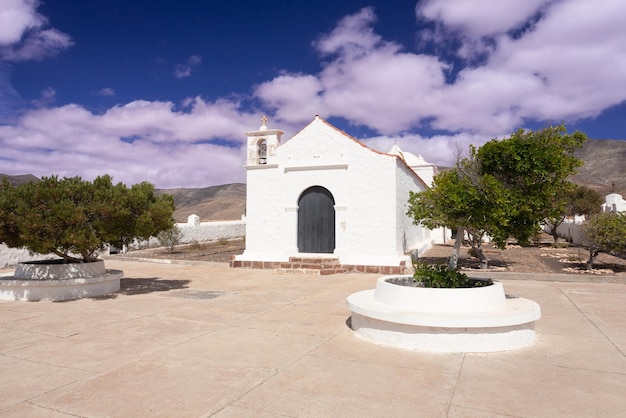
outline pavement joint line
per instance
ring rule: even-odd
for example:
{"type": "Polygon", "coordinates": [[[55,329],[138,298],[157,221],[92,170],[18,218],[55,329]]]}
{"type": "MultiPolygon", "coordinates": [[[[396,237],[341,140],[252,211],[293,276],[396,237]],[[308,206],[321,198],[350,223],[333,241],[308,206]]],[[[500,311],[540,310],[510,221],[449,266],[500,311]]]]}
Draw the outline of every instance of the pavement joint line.
{"type": "MultiPolygon", "coordinates": [[[[278,367],[269,367],[268,370],[272,370],[271,375],[264,379],[256,385],[253,386],[239,395],[239,396],[234,399],[230,401],[220,409],[215,411],[211,416],[213,416],[217,414],[226,408],[230,406],[236,406],[232,405],[242,398],[254,390],[262,386],[270,380],[277,376],[280,371],[278,367]]],[[[260,411],[255,409],[251,409],[260,413],[264,413],[266,411],[260,411]]],[[[251,408],[246,407],[247,409],[251,408]]]]}
{"type": "Polygon", "coordinates": [[[555,365],[556,368],[559,368],[569,370],[574,370],[583,371],[601,374],[611,374],[619,376],[626,376],[626,373],[622,373],[613,371],[599,370],[586,368],[576,367],[571,367],[563,365],[555,365]]]}
{"type": "Polygon", "coordinates": [[[447,406],[446,411],[446,416],[449,416],[450,412],[450,408],[452,407],[454,398],[456,394],[456,392],[459,382],[463,368],[467,353],[462,353],[462,358],[461,363],[458,370],[454,386],[447,406]]]}
{"type": "Polygon", "coordinates": [[[559,290],[585,318],[590,322],[611,345],[624,357],[626,357],[626,354],[616,345],[612,339],[607,336],[604,332],[586,313],[582,311],[576,303],[570,298],[568,294],[563,291],[561,287],[559,287],[559,290]]]}

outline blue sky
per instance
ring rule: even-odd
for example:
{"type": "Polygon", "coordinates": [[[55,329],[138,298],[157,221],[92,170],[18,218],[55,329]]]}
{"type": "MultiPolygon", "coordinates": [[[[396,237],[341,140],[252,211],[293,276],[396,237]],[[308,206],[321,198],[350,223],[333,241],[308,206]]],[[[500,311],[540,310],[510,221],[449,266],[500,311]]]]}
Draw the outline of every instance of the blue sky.
{"type": "Polygon", "coordinates": [[[448,165],[458,149],[508,135],[518,128],[536,128],[563,121],[570,130],[579,129],[596,139],[626,139],[626,4],[621,0],[483,0],[471,3],[465,0],[379,1],[337,0],[255,2],[251,1],[69,0],[0,0],[0,173],[94,177],[106,173],[127,184],[148,180],[158,187],[200,187],[245,181],[245,131],[257,129],[264,114],[270,116],[269,127],[283,129],[287,139],[318,115],[374,148],[385,152],[396,142],[405,150],[423,155],[429,162],[448,165]]]}

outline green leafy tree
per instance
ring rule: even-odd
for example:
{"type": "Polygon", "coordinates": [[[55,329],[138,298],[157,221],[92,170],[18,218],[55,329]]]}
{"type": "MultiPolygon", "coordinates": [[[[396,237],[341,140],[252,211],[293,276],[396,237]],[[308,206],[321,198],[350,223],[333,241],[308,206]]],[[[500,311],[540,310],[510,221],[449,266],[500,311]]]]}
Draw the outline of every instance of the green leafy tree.
{"type": "Polygon", "coordinates": [[[408,214],[413,217],[415,222],[430,228],[444,226],[457,229],[457,240],[448,265],[450,269],[456,268],[461,244],[467,232],[469,243],[481,262],[481,267],[487,268],[488,262],[481,245],[483,236],[487,233],[498,248],[505,248],[507,240],[512,236],[522,244],[528,244],[531,237],[539,232],[541,221],[555,215],[553,202],[559,191],[568,185],[567,178],[583,163],[572,154],[585,142],[587,136],[582,133],[567,134],[565,127],[561,125],[536,131],[519,130],[506,139],[501,140],[493,139],[479,148],[471,147],[469,157],[458,161],[453,170],[442,173],[435,178],[433,188],[419,193],[410,193],[408,214]]]}
{"type": "Polygon", "coordinates": [[[485,233],[492,229],[491,226],[504,224],[507,220],[507,201],[508,191],[501,186],[493,177],[481,175],[477,173],[471,173],[475,168],[475,161],[464,160],[459,162],[454,170],[446,171],[435,177],[433,187],[423,192],[410,194],[408,214],[417,222],[429,228],[445,226],[457,230],[457,237],[455,246],[448,265],[451,270],[457,267],[458,256],[466,231],[469,237],[469,243],[483,264],[488,263],[482,248],[482,239],[485,233]]]}
{"type": "Polygon", "coordinates": [[[108,244],[120,247],[137,239],[147,239],[173,226],[174,197],[168,195],[156,196],[152,184],[145,182],[128,187],[121,183],[114,185],[109,175],[96,178],[92,183],[77,177],[60,179],[56,176],[44,177],[40,181],[14,186],[5,181],[0,185],[0,241],[12,247],[24,247],[36,253],[53,253],[68,261],[93,261],[96,253],[108,244]]]}
{"type": "Polygon", "coordinates": [[[603,196],[595,190],[589,187],[582,185],[575,185],[574,188],[568,196],[566,207],[568,216],[581,215],[590,216],[601,212],[601,207],[604,202],[603,196]]]}
{"type": "Polygon", "coordinates": [[[583,244],[589,249],[589,258],[586,264],[586,268],[590,271],[593,267],[593,263],[600,252],[615,253],[626,252],[626,213],[612,212],[600,213],[593,215],[583,223],[582,229],[583,231],[583,244]]]}
{"type": "Polygon", "coordinates": [[[553,202],[554,209],[553,218],[548,218],[548,222],[550,226],[550,233],[553,237],[555,243],[558,243],[557,227],[564,221],[566,217],[572,217],[578,215],[583,215],[588,217],[594,214],[600,213],[603,200],[602,195],[595,190],[583,185],[578,185],[570,183],[564,185],[563,189],[559,190],[553,202]]]}

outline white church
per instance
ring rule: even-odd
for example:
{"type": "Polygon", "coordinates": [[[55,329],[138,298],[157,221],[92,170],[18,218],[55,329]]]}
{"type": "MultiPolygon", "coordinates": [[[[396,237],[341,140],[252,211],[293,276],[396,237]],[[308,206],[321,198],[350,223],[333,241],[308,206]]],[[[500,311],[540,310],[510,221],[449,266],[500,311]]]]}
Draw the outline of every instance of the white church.
{"type": "Polygon", "coordinates": [[[375,151],[317,116],[314,120],[289,140],[281,144],[282,131],[268,128],[266,117],[258,131],[247,132],[247,164],[246,248],[243,254],[236,256],[230,265],[235,267],[286,269],[319,268],[322,274],[352,271],[392,274],[402,273],[410,264],[411,255],[420,254],[434,244],[445,242],[448,231],[442,229],[432,230],[413,224],[412,219],[407,216],[409,191],[422,191],[431,186],[433,177],[437,174],[436,166],[413,154],[403,151],[396,145],[387,153],[375,151]]]}

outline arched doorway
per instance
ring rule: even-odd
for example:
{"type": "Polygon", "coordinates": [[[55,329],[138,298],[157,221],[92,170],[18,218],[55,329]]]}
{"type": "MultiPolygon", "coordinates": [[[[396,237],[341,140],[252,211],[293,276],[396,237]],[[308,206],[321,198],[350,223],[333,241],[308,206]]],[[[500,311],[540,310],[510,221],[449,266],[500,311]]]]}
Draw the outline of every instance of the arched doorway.
{"type": "Polygon", "coordinates": [[[320,186],[314,186],[305,190],[300,197],[298,201],[298,251],[302,253],[333,253],[335,246],[335,212],[334,208],[335,202],[333,197],[329,190],[320,186]]]}

